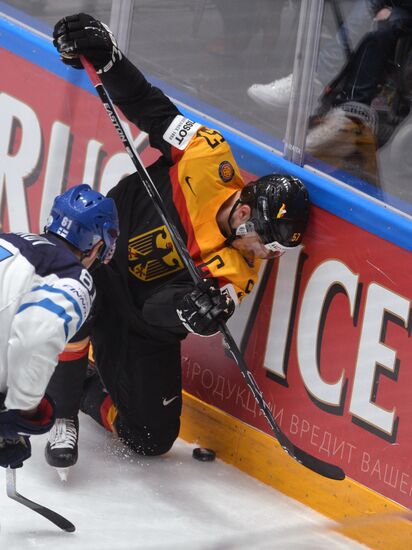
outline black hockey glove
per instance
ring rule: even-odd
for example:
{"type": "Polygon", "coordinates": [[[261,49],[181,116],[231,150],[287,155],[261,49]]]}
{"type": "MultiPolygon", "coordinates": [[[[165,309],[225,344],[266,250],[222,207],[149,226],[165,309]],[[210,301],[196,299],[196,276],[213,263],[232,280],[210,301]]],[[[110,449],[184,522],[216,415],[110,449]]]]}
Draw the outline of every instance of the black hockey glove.
{"type": "Polygon", "coordinates": [[[205,281],[204,288],[198,288],[178,298],[176,304],[176,311],[182,323],[188,331],[204,336],[211,336],[219,331],[219,322],[224,322],[230,318],[235,309],[235,304],[227,290],[221,291],[214,287],[212,281],[205,281]]]}
{"type": "Polygon", "coordinates": [[[9,467],[14,468],[22,467],[24,461],[31,457],[31,446],[29,436],[19,436],[21,437],[10,439],[0,438],[0,466],[5,468],[9,467]]]}
{"type": "Polygon", "coordinates": [[[15,439],[22,435],[39,435],[48,432],[54,424],[55,418],[55,405],[47,395],[42,398],[37,408],[37,412],[32,416],[23,416],[19,410],[6,410],[0,411],[0,438],[7,439],[15,439]]]}
{"type": "Polygon", "coordinates": [[[88,14],[80,13],[63,18],[56,23],[53,33],[53,43],[60,54],[62,62],[77,69],[83,68],[78,56],[83,55],[88,58],[98,73],[106,72],[110,70],[116,61],[122,59],[122,54],[118,47],[114,36],[108,27],[88,14]]]}

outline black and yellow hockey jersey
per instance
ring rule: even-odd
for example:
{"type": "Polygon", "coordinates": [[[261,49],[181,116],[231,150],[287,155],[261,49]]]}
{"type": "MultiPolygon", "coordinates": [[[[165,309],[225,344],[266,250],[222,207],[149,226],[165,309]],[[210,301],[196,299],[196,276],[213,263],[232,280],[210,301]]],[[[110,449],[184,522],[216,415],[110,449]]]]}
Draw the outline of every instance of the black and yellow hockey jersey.
{"type": "MultiPolygon", "coordinates": [[[[102,77],[103,82],[114,101],[128,119],[148,134],[152,147],[159,149],[163,155],[147,169],[171,218],[186,244],[191,256],[206,278],[215,278],[220,286],[233,285],[239,301],[252,289],[257,277],[259,264],[251,266],[237,250],[225,245],[225,237],[220,231],[216,218],[219,209],[231,196],[242,188],[244,183],[227,141],[220,133],[186,118],[159,89],[150,85],[138,69],[124,58],[102,77]]],[[[133,304],[150,324],[164,326],[171,309],[167,310],[165,302],[173,303],[173,293],[192,287],[192,281],[173,243],[169,232],[136,174],[131,174],[109,192],[119,208],[120,236],[116,253],[110,268],[120,276],[127,287],[133,304]]]]}

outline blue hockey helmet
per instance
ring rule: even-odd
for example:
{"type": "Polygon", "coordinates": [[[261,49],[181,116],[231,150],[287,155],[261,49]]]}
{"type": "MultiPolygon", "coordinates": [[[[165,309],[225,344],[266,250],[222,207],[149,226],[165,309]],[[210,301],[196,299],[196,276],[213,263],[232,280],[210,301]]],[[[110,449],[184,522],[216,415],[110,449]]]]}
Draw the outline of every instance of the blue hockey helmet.
{"type": "Polygon", "coordinates": [[[56,196],[44,231],[53,233],[67,241],[84,253],[88,253],[99,240],[103,240],[104,244],[97,258],[103,263],[108,263],[113,256],[119,231],[119,226],[117,209],[113,199],[109,198],[94,190],[88,184],[80,184],[71,188],[61,195],[56,196]]]}

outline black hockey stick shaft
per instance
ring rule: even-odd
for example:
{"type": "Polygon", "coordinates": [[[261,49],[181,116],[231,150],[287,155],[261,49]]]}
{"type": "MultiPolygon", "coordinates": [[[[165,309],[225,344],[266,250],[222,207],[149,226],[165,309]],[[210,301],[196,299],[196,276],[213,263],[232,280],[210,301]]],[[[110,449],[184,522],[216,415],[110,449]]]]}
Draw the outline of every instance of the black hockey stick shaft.
{"type": "Polygon", "coordinates": [[[83,55],[79,57],[88,75],[100,98],[110,119],[113,124],[126,151],[130,157],[142,182],[154,205],[170,233],[173,241],[178,251],[181,255],[182,259],[192,278],[196,284],[202,284],[203,280],[187,250],[184,242],[180,234],[175,225],[171,222],[167,213],[164,207],[162,199],[138,155],[133,145],[128,138],[111,100],[93,66],[83,55]]]}
{"type": "Polygon", "coordinates": [[[11,468],[6,468],[6,478],[7,496],[12,499],[36,512],[54,524],[61,529],[67,532],[75,532],[75,526],[65,518],[56,512],[35,502],[34,502],[19,494],[16,489],[16,470],[11,468]]]}
{"type": "MultiPolygon", "coordinates": [[[[156,188],[124,130],[112,102],[94,68],[86,58],[80,56],[81,61],[104,106],[106,111],[134,165],[140,179],[153,202],[156,209],[170,232],[173,241],[179,253],[195,284],[199,286],[203,286],[203,279],[194,263],[178,230],[172,222],[160,196],[156,188]]],[[[219,329],[223,336],[225,341],[247,384],[270,426],[275,436],[285,451],[293,458],[303,465],[319,474],[332,479],[341,480],[345,478],[343,470],[339,467],[321,460],[296,447],[284,434],[276,422],[252,374],[249,370],[239,349],[225,323],[219,323],[219,329]]]]}
{"type": "Polygon", "coordinates": [[[284,434],[275,420],[269,407],[263,397],[262,393],[244,360],[233,337],[225,324],[221,323],[219,327],[234,359],[238,366],[249,388],[260,408],[275,436],[282,447],[291,457],[304,466],[317,473],[325,477],[335,480],[341,480],[345,479],[345,473],[340,467],[322,460],[306,452],[293,444],[288,437],[284,434]]]}

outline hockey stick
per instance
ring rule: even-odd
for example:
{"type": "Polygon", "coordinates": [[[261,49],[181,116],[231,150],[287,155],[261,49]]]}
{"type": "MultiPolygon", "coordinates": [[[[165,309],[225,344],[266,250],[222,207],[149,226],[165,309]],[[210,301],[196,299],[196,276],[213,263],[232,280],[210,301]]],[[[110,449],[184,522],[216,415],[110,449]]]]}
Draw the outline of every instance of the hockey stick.
{"type": "MultiPolygon", "coordinates": [[[[103,104],[105,109],[117,132],[136,169],[138,176],[152,200],[156,209],[170,233],[176,248],[179,253],[195,284],[201,287],[204,283],[201,275],[195,265],[178,230],[170,219],[159,194],[142,162],[125,132],[111,100],[93,66],[83,55],[79,57],[103,104]]],[[[262,393],[248,368],[238,347],[225,323],[219,323],[219,329],[222,334],[226,344],[241,372],[248,386],[279,443],[288,454],[298,462],[317,473],[331,479],[343,480],[346,476],[340,467],[321,460],[296,447],[280,429],[263,397],[262,393]]]]}
{"type": "Polygon", "coordinates": [[[6,470],[6,478],[7,496],[12,499],[36,512],[44,517],[61,529],[67,532],[75,532],[75,526],[65,518],[52,510],[34,502],[19,494],[16,489],[16,470],[8,467],[6,470]]]}

